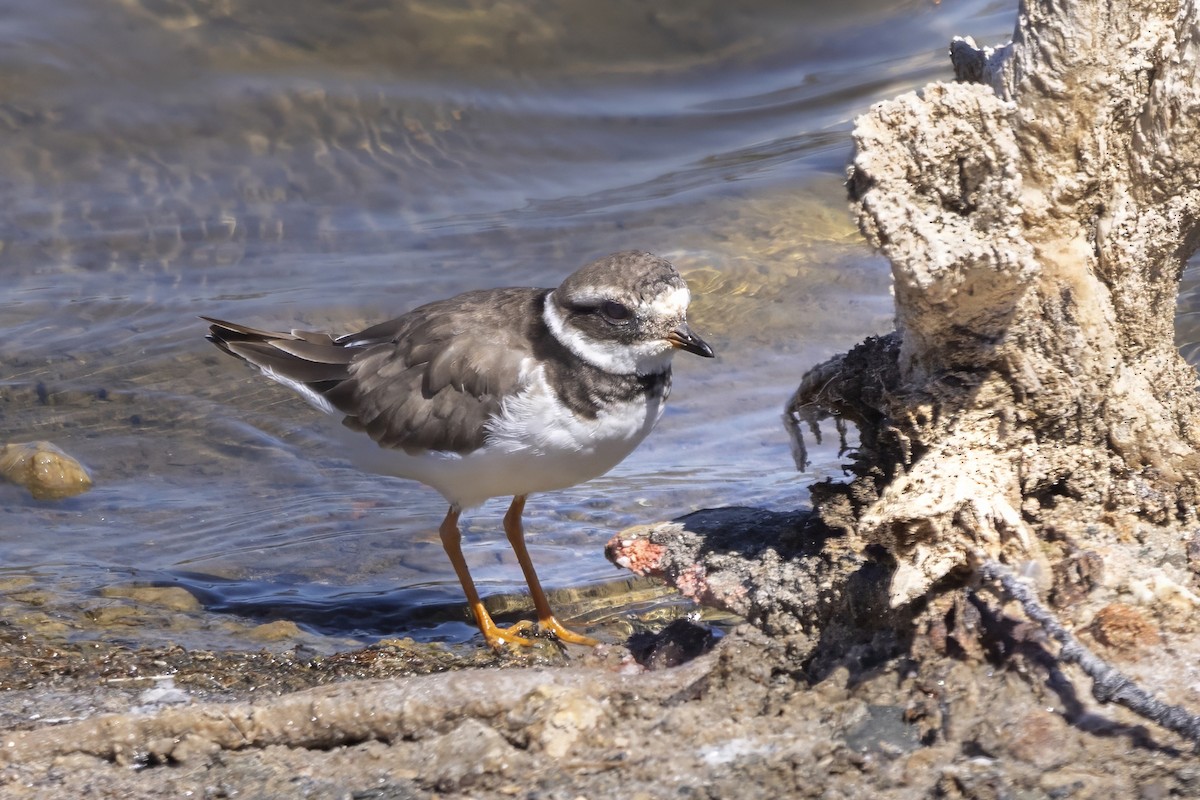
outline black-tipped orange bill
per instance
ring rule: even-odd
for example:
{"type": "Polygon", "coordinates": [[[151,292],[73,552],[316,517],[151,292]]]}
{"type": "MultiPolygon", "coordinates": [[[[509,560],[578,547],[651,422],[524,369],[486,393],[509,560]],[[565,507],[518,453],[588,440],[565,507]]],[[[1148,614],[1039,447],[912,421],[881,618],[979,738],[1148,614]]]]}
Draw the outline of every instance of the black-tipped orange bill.
{"type": "Polygon", "coordinates": [[[713,358],[715,354],[711,347],[698,336],[684,323],[673,330],[666,338],[673,347],[693,354],[708,358],[713,358]]]}

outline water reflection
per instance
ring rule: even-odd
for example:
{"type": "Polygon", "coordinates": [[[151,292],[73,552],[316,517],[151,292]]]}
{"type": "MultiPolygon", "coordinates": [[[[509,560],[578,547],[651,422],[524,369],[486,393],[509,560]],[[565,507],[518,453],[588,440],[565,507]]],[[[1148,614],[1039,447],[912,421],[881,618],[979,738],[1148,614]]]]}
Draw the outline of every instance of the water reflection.
{"type": "MultiPolygon", "coordinates": [[[[203,342],[200,312],[253,322],[350,330],[471,287],[552,284],[589,259],[632,246],[662,253],[685,271],[696,293],[692,322],[721,352],[719,363],[679,363],[672,405],[654,436],[605,479],[531,500],[526,517],[534,556],[550,587],[590,586],[625,577],[604,562],[600,545],[615,529],[715,504],[798,506],[811,479],[840,472],[835,444],[814,453],[813,473],[795,474],[779,414],[804,368],[890,326],[887,268],[864,249],[845,210],[841,183],[851,118],[877,99],[949,74],[945,45],[955,32],[999,40],[1011,29],[1015,4],[985,2],[718,3],[556,2],[260,2],[245,6],[180,0],[36,3],[10,2],[0,34],[0,275],[0,440],[51,439],[87,463],[98,485],[90,494],[54,505],[37,504],[12,486],[0,485],[0,560],[11,573],[0,590],[89,635],[106,635],[78,618],[104,585],[164,581],[188,587],[209,606],[196,625],[216,625],[222,611],[261,621],[244,599],[287,607],[321,635],[372,635],[461,602],[435,533],[443,501],[421,486],[357,473],[338,456],[305,403],[228,362],[203,342]],[[358,602],[379,624],[325,623],[358,602]]],[[[499,595],[523,584],[498,527],[503,507],[486,506],[466,521],[467,558],[480,583],[499,595]]],[[[129,636],[238,643],[241,629],[188,629],[154,617],[129,636]]]]}

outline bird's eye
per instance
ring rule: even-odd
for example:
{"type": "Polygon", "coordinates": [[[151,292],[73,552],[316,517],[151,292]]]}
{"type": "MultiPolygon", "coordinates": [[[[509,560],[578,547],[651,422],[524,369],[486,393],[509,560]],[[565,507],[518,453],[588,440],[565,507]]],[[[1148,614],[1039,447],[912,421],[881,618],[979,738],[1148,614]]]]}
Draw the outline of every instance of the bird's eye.
{"type": "Polygon", "coordinates": [[[624,322],[629,320],[632,316],[630,309],[626,306],[618,302],[612,301],[605,301],[600,308],[601,314],[608,320],[612,322],[624,322]]]}

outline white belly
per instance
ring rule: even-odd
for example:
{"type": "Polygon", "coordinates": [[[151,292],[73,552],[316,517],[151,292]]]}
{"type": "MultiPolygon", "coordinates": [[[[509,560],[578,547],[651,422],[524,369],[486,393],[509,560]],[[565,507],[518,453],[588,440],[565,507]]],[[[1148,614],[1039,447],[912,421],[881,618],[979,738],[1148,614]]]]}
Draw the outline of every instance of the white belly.
{"type": "Polygon", "coordinates": [[[580,419],[561,406],[539,370],[531,376],[526,390],[504,402],[501,414],[491,423],[486,445],[466,455],[436,452],[416,455],[377,446],[367,435],[338,426],[352,462],[366,471],[417,480],[439,491],[451,503],[467,509],[492,497],[520,495],[566,488],[603,474],[622,461],[650,433],[664,409],[663,397],[644,397],[612,407],[591,420],[580,419]]]}

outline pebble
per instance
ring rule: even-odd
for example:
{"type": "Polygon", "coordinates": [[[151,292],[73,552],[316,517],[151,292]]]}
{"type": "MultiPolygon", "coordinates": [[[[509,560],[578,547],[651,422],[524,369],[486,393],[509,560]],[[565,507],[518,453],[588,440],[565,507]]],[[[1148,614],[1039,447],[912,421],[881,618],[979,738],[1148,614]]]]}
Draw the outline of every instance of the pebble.
{"type": "Polygon", "coordinates": [[[27,489],[34,498],[40,500],[54,500],[68,498],[85,492],[92,487],[93,482],[86,469],[76,460],[51,443],[43,441],[8,444],[0,448],[0,476],[27,489]]]}
{"type": "Polygon", "coordinates": [[[246,632],[249,637],[264,642],[275,642],[302,637],[303,633],[295,623],[289,620],[278,620],[271,622],[257,625],[246,632]]]}
{"type": "Polygon", "coordinates": [[[110,598],[125,598],[141,604],[159,607],[172,611],[185,612],[199,611],[202,607],[194,595],[180,587],[137,586],[117,585],[103,588],[100,595],[110,598]]]}

